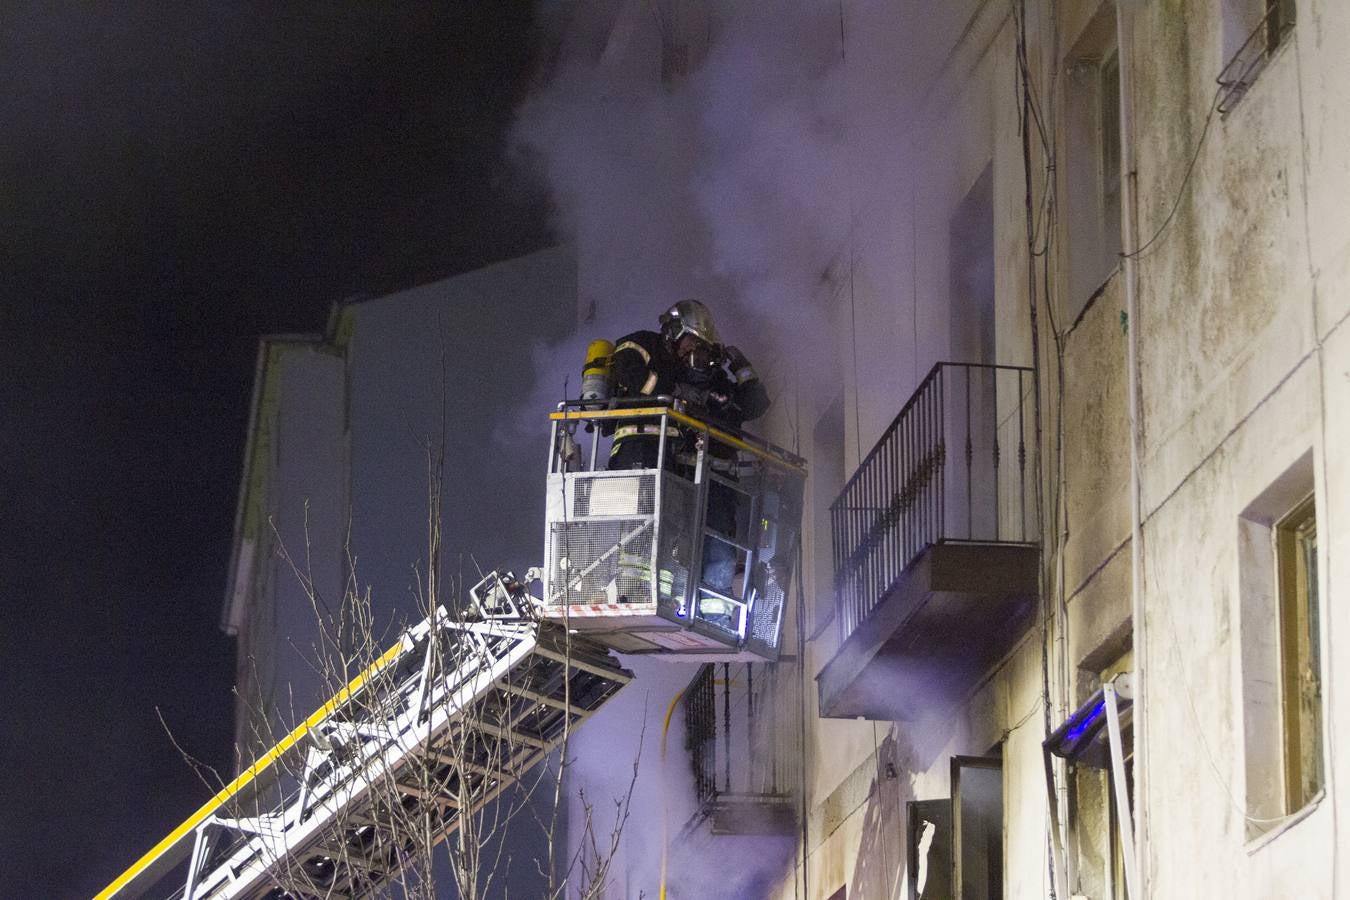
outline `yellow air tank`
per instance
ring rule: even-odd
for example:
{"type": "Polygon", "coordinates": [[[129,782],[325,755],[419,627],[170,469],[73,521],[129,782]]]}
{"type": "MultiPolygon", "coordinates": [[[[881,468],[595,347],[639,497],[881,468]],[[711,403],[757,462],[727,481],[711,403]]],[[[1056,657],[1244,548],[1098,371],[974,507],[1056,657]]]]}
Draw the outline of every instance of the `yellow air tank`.
{"type": "Polygon", "coordinates": [[[607,340],[595,340],[590,343],[587,349],[586,358],[582,371],[580,400],[597,401],[591,408],[598,408],[610,399],[612,391],[612,377],[610,359],[614,351],[614,344],[607,340]]]}

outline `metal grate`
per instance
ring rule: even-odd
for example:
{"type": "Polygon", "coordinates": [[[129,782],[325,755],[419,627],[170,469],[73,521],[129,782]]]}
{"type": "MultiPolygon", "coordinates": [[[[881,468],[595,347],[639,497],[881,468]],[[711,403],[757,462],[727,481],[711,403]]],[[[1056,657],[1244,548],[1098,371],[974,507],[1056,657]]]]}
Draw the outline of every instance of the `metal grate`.
{"type": "Polygon", "coordinates": [[[737,822],[759,831],[766,822],[791,820],[800,779],[800,763],[795,749],[800,718],[800,674],[795,663],[784,662],[769,664],[705,664],[684,692],[686,742],[693,770],[698,808],[691,826],[712,817],[716,832],[720,816],[733,831],[737,822]]]}

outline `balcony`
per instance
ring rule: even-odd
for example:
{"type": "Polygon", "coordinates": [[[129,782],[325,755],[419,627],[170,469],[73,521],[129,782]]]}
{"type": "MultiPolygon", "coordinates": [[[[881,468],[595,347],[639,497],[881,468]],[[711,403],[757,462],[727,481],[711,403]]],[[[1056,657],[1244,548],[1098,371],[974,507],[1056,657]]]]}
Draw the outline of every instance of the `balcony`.
{"type": "Polygon", "coordinates": [[[796,833],[796,804],[800,775],[799,755],[801,683],[796,663],[782,662],[774,664],[704,664],[684,693],[686,744],[691,756],[697,797],[696,813],[686,827],[687,833],[706,825],[713,835],[769,835],[790,837],[796,833]]]}
{"type": "Polygon", "coordinates": [[[960,701],[1014,646],[1034,619],[1039,549],[1035,510],[1035,477],[1027,456],[1034,437],[1033,381],[1030,368],[942,363],[933,368],[831,506],[835,597],[840,649],[817,676],[821,714],[825,717],[912,720],[960,701]]]}

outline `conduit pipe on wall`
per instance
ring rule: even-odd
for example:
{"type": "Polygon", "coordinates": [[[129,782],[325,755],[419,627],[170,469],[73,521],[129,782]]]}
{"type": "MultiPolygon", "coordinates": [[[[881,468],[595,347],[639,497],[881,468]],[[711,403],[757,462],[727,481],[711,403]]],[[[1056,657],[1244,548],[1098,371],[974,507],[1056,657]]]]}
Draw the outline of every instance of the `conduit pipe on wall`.
{"type": "Polygon", "coordinates": [[[1132,106],[1133,90],[1133,58],[1134,0],[1119,0],[1117,7],[1117,56],[1119,65],[1121,172],[1124,200],[1121,211],[1122,273],[1124,277],[1127,350],[1127,395],[1130,444],[1131,584],[1131,604],[1134,697],[1133,736],[1135,766],[1134,797],[1135,872],[1126,872],[1131,900],[1148,898],[1148,834],[1146,798],[1149,770],[1147,752],[1147,717],[1146,622],[1143,604],[1141,445],[1138,351],[1138,276],[1136,252],[1138,241],[1137,212],[1137,174],[1132,106]]]}

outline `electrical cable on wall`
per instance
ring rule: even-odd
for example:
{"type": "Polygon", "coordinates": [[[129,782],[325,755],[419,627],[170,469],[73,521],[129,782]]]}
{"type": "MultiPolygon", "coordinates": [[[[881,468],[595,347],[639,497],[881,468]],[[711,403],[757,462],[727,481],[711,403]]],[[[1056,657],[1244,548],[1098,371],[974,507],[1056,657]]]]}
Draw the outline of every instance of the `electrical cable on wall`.
{"type": "MultiPolygon", "coordinates": [[[[1057,396],[1056,425],[1062,427],[1062,380],[1063,338],[1053,316],[1049,263],[1055,228],[1055,153],[1051,129],[1047,126],[1036,99],[1036,91],[1027,52],[1026,0],[1014,0],[1011,7],[1015,25],[1017,74],[1015,86],[1024,171],[1029,325],[1031,330],[1034,415],[1034,459],[1038,488],[1035,493],[1037,531],[1042,541],[1042,562],[1038,572],[1042,600],[1041,621],[1041,706],[1043,734],[1050,734],[1052,727],[1050,640],[1057,610],[1052,611],[1048,588],[1052,583],[1062,593],[1062,579],[1055,578],[1050,562],[1063,556],[1058,542],[1060,515],[1060,478],[1063,469],[1062,442],[1056,442],[1055,479],[1051,497],[1055,520],[1053,535],[1047,537],[1042,482],[1043,414],[1041,403],[1041,380],[1042,370],[1038,308],[1043,294],[1056,355],[1057,396]],[[1034,126],[1043,157],[1046,186],[1039,205],[1035,201],[1031,131],[1034,126]]],[[[1058,836],[1051,816],[1047,821],[1047,864],[1050,898],[1057,897],[1056,881],[1058,836]]],[[[1054,48],[1051,58],[1058,58],[1058,19],[1053,3],[1051,8],[1054,48]]],[[[1052,89],[1059,70],[1052,69],[1052,89]]],[[[1048,803],[1058,803],[1057,796],[1048,798],[1048,803]]],[[[1059,656],[1065,656],[1061,646],[1059,656]]]]}
{"type": "Polygon", "coordinates": [[[1119,254],[1122,259],[1139,257],[1163,236],[1176,214],[1185,195],[1196,164],[1205,144],[1213,118],[1218,110],[1223,90],[1222,84],[1215,92],[1194,152],[1190,158],[1175,198],[1167,215],[1152,236],[1133,252],[1119,254]]]}

